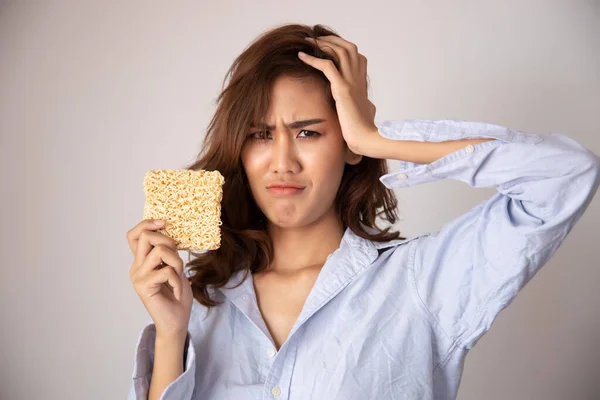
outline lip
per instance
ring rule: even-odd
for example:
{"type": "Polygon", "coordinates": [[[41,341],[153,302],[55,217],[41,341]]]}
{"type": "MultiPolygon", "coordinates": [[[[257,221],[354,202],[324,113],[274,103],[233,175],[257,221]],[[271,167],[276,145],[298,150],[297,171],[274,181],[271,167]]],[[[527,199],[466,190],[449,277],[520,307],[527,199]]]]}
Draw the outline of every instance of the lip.
{"type": "Polygon", "coordinates": [[[303,188],[285,187],[273,186],[272,186],[267,189],[271,192],[271,193],[277,196],[286,196],[295,195],[300,193],[305,189],[303,188]]]}
{"type": "Polygon", "coordinates": [[[291,182],[277,181],[267,186],[267,189],[276,188],[289,188],[300,189],[304,189],[304,187],[298,184],[291,182]]]}

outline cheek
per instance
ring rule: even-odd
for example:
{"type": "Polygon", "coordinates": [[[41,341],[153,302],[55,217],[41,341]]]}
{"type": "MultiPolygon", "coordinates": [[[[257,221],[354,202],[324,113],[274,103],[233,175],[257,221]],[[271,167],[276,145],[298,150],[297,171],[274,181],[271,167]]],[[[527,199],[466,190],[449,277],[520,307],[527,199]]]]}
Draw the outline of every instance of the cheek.
{"type": "Polygon", "coordinates": [[[311,159],[306,161],[306,164],[310,170],[315,180],[318,180],[326,184],[332,184],[338,183],[343,172],[345,162],[343,153],[339,151],[335,152],[327,151],[320,151],[315,153],[311,159]]]}
{"type": "Polygon", "coordinates": [[[261,157],[255,151],[243,153],[241,157],[241,161],[247,176],[251,183],[258,174],[260,174],[261,164],[261,157]]]}

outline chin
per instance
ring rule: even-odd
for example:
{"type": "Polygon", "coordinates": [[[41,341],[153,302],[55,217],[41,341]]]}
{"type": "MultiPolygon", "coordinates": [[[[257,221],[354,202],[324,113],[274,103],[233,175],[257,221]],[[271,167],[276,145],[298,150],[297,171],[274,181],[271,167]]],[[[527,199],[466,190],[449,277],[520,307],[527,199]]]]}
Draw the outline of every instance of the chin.
{"type": "Polygon", "coordinates": [[[296,228],[304,225],[304,224],[296,220],[282,219],[277,218],[274,220],[269,220],[271,224],[276,226],[280,228],[290,229],[292,228],[296,228]]]}
{"type": "Polygon", "coordinates": [[[269,223],[280,228],[290,229],[304,226],[309,223],[305,217],[298,214],[299,213],[294,213],[294,215],[287,215],[278,211],[267,216],[267,219],[269,223]]]}

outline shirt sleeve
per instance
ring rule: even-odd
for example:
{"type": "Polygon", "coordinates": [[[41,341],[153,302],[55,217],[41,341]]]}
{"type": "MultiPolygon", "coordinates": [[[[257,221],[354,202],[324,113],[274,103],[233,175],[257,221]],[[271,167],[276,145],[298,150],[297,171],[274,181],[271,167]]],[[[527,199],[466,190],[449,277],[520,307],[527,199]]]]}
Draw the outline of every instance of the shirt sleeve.
{"type": "MultiPolygon", "coordinates": [[[[156,335],[156,328],[154,323],[149,323],[142,330],[139,336],[135,352],[132,380],[128,396],[128,400],[147,400],[152,376],[152,372],[154,361],[154,347],[156,335]]],[[[195,361],[196,357],[191,334],[188,330],[186,341],[184,355],[184,362],[185,368],[183,373],[174,381],[166,387],[159,400],[191,400],[192,398],[195,381],[195,361]]]]}
{"type": "Polygon", "coordinates": [[[384,122],[378,125],[380,135],[392,139],[436,142],[472,138],[491,138],[495,140],[466,146],[428,164],[401,161],[401,170],[381,176],[380,181],[390,189],[399,188],[446,179],[462,181],[473,187],[495,187],[497,191],[493,196],[443,226],[440,230],[412,243],[410,273],[418,302],[454,344],[469,350],[489,328],[495,318],[516,296],[518,292],[552,256],[587,208],[599,186],[600,158],[571,138],[559,133],[528,133],[488,123],[453,120],[397,120],[384,122]]]}

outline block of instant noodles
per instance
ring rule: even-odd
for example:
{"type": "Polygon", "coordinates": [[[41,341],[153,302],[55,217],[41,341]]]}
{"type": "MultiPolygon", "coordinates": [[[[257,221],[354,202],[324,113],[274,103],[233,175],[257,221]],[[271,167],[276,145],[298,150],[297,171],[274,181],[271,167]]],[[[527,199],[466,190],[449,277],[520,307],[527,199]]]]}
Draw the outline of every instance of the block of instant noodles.
{"type": "Polygon", "coordinates": [[[221,243],[221,202],[223,194],[222,187],[224,183],[224,178],[219,171],[211,171],[201,170],[197,171],[182,169],[178,170],[150,170],[145,174],[144,181],[145,202],[143,219],[161,219],[166,221],[166,227],[158,231],[178,242],[177,250],[213,250],[219,248],[221,243]]]}

